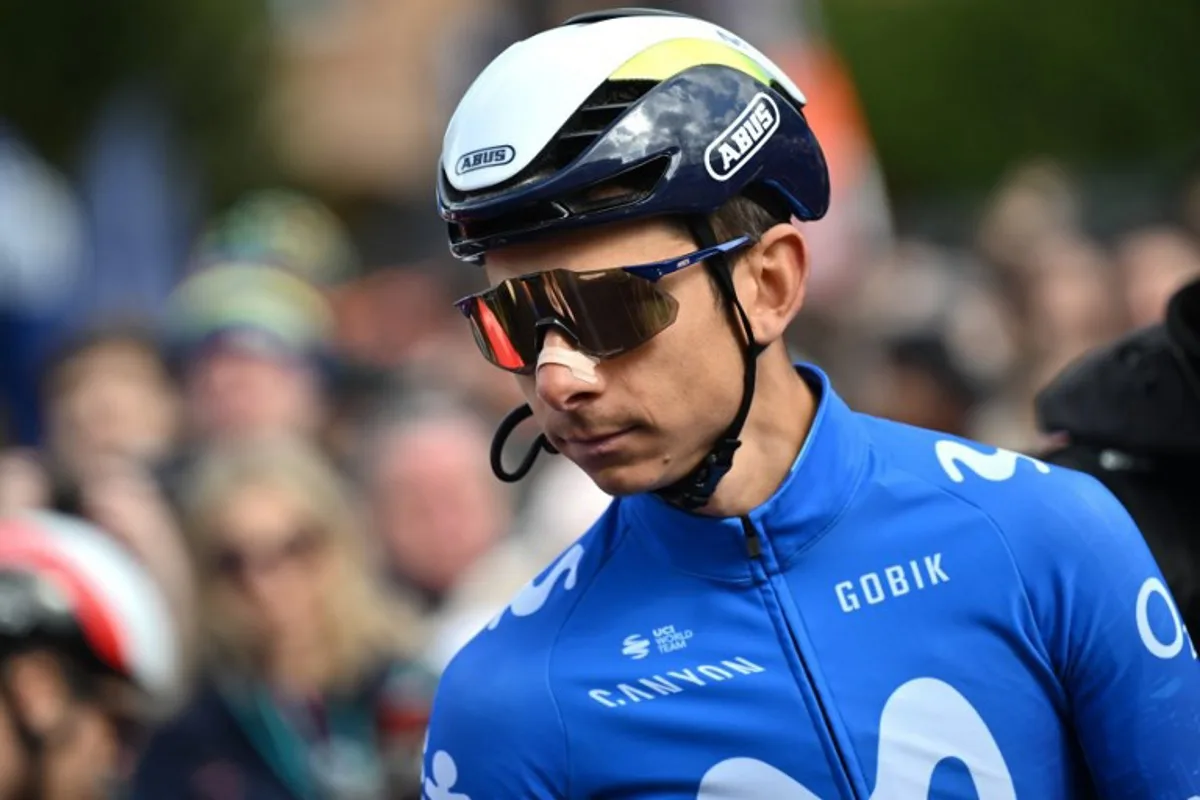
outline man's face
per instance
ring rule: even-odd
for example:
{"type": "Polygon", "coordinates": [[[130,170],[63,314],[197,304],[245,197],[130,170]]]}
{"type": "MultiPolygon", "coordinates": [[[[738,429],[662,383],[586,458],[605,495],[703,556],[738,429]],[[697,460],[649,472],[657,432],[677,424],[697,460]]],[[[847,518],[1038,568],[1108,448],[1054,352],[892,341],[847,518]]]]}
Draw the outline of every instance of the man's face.
{"type": "MultiPolygon", "coordinates": [[[[698,463],[736,412],[741,397],[743,366],[741,346],[704,266],[694,266],[668,276],[657,285],[675,297],[680,305],[675,323],[636,350],[599,362],[595,384],[578,379],[565,365],[545,364],[532,376],[517,377],[540,425],[553,446],[585,470],[603,491],[616,495],[644,492],[666,486],[685,475],[698,463]]],[[[661,222],[649,221],[575,233],[548,241],[499,249],[487,254],[487,274],[493,284],[520,275],[557,268],[584,271],[636,265],[683,255],[696,249],[696,245],[684,232],[661,222]]],[[[546,335],[546,344],[569,347],[573,342],[554,329],[546,335]]]]}
{"type": "Polygon", "coordinates": [[[297,360],[271,356],[234,347],[219,347],[205,354],[190,367],[187,382],[187,397],[192,424],[201,436],[218,440],[234,440],[248,436],[307,433],[317,427],[320,416],[320,392],[315,375],[306,365],[297,360]]]}
{"type": "Polygon", "coordinates": [[[137,344],[116,341],[97,346],[76,357],[60,369],[60,389],[51,397],[49,406],[50,436],[59,461],[76,474],[100,458],[113,455],[152,459],[161,456],[170,446],[174,438],[177,412],[177,396],[162,366],[154,355],[137,344]]]}
{"type": "Polygon", "coordinates": [[[504,535],[510,524],[511,510],[499,485],[487,469],[489,440],[485,431],[477,430],[473,420],[448,418],[429,420],[392,432],[385,443],[371,486],[378,526],[397,571],[426,590],[447,591],[465,576],[470,567],[504,535]]]}

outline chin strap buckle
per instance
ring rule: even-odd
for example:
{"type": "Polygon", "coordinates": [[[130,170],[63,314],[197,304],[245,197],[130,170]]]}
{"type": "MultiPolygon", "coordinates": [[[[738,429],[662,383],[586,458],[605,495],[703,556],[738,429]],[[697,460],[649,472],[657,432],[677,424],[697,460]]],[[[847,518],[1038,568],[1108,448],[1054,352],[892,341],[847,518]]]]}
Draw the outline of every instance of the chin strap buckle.
{"type": "Polygon", "coordinates": [[[732,467],[734,455],[743,443],[738,439],[724,437],[717,442],[709,453],[692,472],[681,483],[659,490],[658,495],[671,504],[684,510],[695,510],[704,506],[711,498],[717,485],[732,467]]]}

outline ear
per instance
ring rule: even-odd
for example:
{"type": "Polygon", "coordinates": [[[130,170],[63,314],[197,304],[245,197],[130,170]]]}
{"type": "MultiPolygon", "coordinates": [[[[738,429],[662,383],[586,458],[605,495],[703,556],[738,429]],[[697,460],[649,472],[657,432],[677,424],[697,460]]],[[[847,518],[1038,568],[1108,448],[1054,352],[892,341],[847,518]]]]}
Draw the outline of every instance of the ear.
{"type": "Polygon", "coordinates": [[[751,324],[755,338],[761,345],[768,345],[782,338],[787,328],[802,307],[805,295],[809,266],[806,243],[798,228],[790,223],[780,223],[767,230],[753,249],[743,257],[741,266],[734,271],[735,285],[751,324]]]}

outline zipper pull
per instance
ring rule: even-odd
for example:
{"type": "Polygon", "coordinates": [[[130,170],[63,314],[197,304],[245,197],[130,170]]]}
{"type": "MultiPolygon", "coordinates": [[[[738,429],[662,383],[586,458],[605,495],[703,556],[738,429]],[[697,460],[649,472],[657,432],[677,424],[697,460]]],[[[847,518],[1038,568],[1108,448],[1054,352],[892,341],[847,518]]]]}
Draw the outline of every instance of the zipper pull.
{"type": "Polygon", "coordinates": [[[762,553],[762,548],[760,534],[748,516],[742,516],[741,519],[743,529],[746,536],[746,543],[748,555],[752,558],[759,558],[762,553]]]}

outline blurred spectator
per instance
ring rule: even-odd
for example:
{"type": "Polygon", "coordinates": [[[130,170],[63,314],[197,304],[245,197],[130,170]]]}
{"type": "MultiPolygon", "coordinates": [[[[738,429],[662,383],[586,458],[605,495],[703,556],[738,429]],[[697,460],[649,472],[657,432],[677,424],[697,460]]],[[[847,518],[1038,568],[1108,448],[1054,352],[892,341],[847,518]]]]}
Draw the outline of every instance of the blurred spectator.
{"type": "MultiPolygon", "coordinates": [[[[75,338],[57,353],[45,371],[43,394],[48,424],[47,444],[60,492],[72,492],[72,486],[109,459],[125,459],[151,468],[167,457],[175,446],[179,422],[179,398],[156,341],[137,326],[91,330],[75,338]]],[[[56,505],[69,512],[72,501],[61,496],[56,505]]]]}
{"type": "Polygon", "coordinates": [[[41,382],[47,441],[44,450],[11,450],[0,454],[0,513],[46,508],[90,520],[131,549],[161,583],[180,630],[185,662],[190,660],[194,603],[189,562],[169,499],[156,474],[176,445],[178,397],[155,341],[140,327],[113,327],[84,331],[65,343],[47,364],[41,382]]]}
{"type": "Polygon", "coordinates": [[[281,434],[314,435],[320,430],[326,410],[322,371],[329,340],[331,321],[327,301],[308,283],[277,267],[235,263],[211,266],[193,275],[177,291],[173,299],[170,327],[182,370],[190,435],[198,440],[215,442],[281,434]]]}
{"type": "Polygon", "coordinates": [[[1027,270],[1036,247],[1048,238],[1078,230],[1082,214],[1078,189],[1066,171],[1052,161],[1033,160],[1017,166],[994,193],[978,224],[977,246],[986,260],[1011,278],[1018,278],[1027,270]]]}
{"type": "Polygon", "coordinates": [[[140,744],[151,725],[178,705],[182,676],[178,639],[166,603],[153,577],[104,531],[67,516],[38,512],[0,518],[0,710],[0,800],[105,800],[121,792],[140,744]]]}
{"type": "Polygon", "coordinates": [[[1026,324],[1024,328],[1027,350],[1039,363],[1038,373],[1046,380],[1073,359],[1089,349],[1109,340],[1125,329],[1126,321],[1119,299],[1118,276],[1107,254],[1095,243],[1074,233],[1047,233],[1027,253],[1026,324]]]}
{"type": "Polygon", "coordinates": [[[1168,307],[1166,324],[1156,324],[1136,331],[1077,360],[1037,396],[1038,421],[1044,432],[1058,440],[1042,455],[1045,459],[1095,475],[1120,499],[1137,522],[1163,572],[1185,622],[1193,635],[1200,635],[1200,538],[1197,534],[1197,521],[1200,517],[1200,495],[1196,491],[1196,477],[1200,472],[1200,282],[1193,281],[1173,296],[1168,307]]]}
{"type": "Polygon", "coordinates": [[[194,268],[223,263],[243,263],[279,267],[318,287],[334,286],[350,279],[359,269],[358,258],[341,221],[327,206],[310,196],[284,189],[270,189],[247,194],[208,226],[193,256],[194,268]]]}
{"type": "Polygon", "coordinates": [[[490,433],[478,416],[449,395],[431,394],[414,397],[368,428],[367,482],[375,523],[393,576],[399,585],[413,589],[426,599],[429,608],[434,609],[474,563],[510,533],[514,514],[514,498],[508,489],[496,481],[489,469],[490,433]]]}
{"type": "Polygon", "coordinates": [[[1121,268],[1124,294],[1127,299],[1129,320],[1134,327],[1139,328],[1162,322],[1169,298],[1185,284],[1200,274],[1200,248],[1183,231],[1164,226],[1137,230],[1125,236],[1118,244],[1117,258],[1121,268]]]}
{"type": "Polygon", "coordinates": [[[383,798],[417,796],[420,745],[432,684],[412,663],[420,649],[420,632],[414,611],[392,599],[369,562],[362,528],[340,479],[314,450],[296,441],[276,440],[269,442],[230,444],[202,460],[188,496],[187,519],[195,548],[203,613],[204,686],[188,710],[156,737],[137,777],[136,798],[383,798]]]}
{"type": "MultiPolygon", "coordinates": [[[[491,420],[476,413],[475,395],[465,395],[432,381],[424,389],[392,397],[363,428],[359,470],[369,495],[380,545],[396,585],[424,599],[430,632],[425,661],[436,671],[444,667],[452,655],[505,606],[516,592],[588,529],[612,499],[599,490],[586,474],[567,459],[545,459],[531,477],[523,503],[515,488],[499,483],[490,470],[491,420]]],[[[406,373],[415,384],[429,381],[426,372],[406,373]]]]}
{"type": "Polygon", "coordinates": [[[876,366],[872,395],[865,398],[859,406],[863,411],[910,424],[960,436],[967,436],[970,428],[971,413],[978,399],[978,392],[963,369],[957,364],[945,341],[938,333],[930,331],[900,336],[885,343],[883,362],[876,366]]]}

